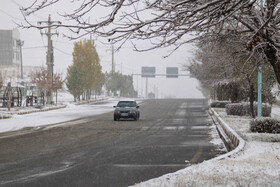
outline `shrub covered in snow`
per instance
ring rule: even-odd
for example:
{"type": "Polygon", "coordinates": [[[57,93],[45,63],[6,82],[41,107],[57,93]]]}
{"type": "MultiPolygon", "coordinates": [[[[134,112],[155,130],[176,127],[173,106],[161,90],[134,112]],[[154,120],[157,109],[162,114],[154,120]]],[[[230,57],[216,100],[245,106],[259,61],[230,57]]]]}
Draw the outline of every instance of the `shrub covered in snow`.
{"type": "Polygon", "coordinates": [[[216,108],[225,108],[226,105],[232,103],[229,101],[215,101],[211,103],[210,106],[216,108]]]}
{"type": "MultiPolygon", "coordinates": [[[[226,107],[226,111],[227,115],[232,115],[243,116],[250,115],[250,103],[234,103],[232,104],[227,104],[226,107]]],[[[271,112],[271,108],[270,106],[266,104],[262,104],[262,116],[266,117],[270,116],[271,112]]],[[[257,114],[257,105],[255,102],[254,106],[254,110],[256,116],[257,114]]]]}
{"type": "Polygon", "coordinates": [[[268,117],[266,118],[259,118],[253,119],[250,123],[250,129],[252,132],[265,133],[280,133],[280,120],[268,117]]]}

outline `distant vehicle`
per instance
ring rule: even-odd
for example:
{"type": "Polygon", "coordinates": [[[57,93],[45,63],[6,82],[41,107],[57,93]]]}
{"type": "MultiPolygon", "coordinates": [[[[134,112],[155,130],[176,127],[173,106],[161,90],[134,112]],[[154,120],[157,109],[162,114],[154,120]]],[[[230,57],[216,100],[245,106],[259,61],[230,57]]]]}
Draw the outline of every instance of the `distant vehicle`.
{"type": "Polygon", "coordinates": [[[127,100],[120,100],[117,105],[118,106],[114,106],[115,109],[114,114],[114,121],[120,120],[122,118],[128,119],[131,118],[135,120],[139,120],[140,116],[139,106],[137,104],[135,100],[125,99],[127,100]]]}

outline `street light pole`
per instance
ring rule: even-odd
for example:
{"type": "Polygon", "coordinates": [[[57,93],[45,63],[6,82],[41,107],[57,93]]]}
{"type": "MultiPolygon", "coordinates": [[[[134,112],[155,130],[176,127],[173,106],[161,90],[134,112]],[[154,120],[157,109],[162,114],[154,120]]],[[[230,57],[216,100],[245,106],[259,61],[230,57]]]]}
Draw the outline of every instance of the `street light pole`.
{"type": "MultiPolygon", "coordinates": [[[[260,117],[262,116],[262,67],[263,66],[259,65],[258,70],[258,109],[257,116],[260,117]]],[[[262,60],[261,54],[260,56],[260,60],[262,60]]]]}
{"type": "Polygon", "coordinates": [[[20,56],[21,70],[21,79],[23,79],[23,69],[22,56],[22,46],[24,45],[24,41],[20,40],[17,40],[17,44],[20,48],[20,56]]]}
{"type": "MultiPolygon", "coordinates": [[[[262,116],[262,67],[260,64],[258,67],[258,107],[257,116],[260,117],[262,116]]],[[[260,8],[262,13],[263,9],[264,5],[263,6],[264,1],[262,0],[260,0],[260,8]]],[[[260,63],[261,63],[262,57],[261,53],[260,51],[259,58],[260,63]]]]}
{"type": "Polygon", "coordinates": [[[111,47],[112,47],[111,51],[112,49],[112,76],[115,70],[114,59],[114,46],[113,43],[111,47]]]}

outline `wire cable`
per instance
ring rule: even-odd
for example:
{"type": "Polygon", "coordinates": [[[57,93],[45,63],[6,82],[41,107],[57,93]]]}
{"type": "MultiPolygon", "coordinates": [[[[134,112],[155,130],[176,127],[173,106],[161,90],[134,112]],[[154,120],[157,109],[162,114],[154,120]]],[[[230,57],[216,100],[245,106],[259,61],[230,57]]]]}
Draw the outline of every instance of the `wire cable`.
{"type": "MultiPolygon", "coordinates": [[[[19,8],[23,8],[23,6],[14,0],[10,0],[13,4],[17,5],[19,8]]],[[[46,19],[46,18],[34,13],[31,15],[33,15],[38,18],[41,19],[46,19]]]]}
{"type": "Polygon", "coordinates": [[[33,47],[26,47],[21,49],[30,49],[43,48],[47,48],[47,46],[37,46],[33,47]]]}
{"type": "Polygon", "coordinates": [[[21,21],[25,21],[24,20],[13,16],[3,10],[0,9],[0,12],[4,13],[6,15],[11,18],[21,21]]]}
{"type": "Polygon", "coordinates": [[[70,54],[56,47],[53,48],[60,52],[66,55],[72,56],[72,54],[70,54]]]}

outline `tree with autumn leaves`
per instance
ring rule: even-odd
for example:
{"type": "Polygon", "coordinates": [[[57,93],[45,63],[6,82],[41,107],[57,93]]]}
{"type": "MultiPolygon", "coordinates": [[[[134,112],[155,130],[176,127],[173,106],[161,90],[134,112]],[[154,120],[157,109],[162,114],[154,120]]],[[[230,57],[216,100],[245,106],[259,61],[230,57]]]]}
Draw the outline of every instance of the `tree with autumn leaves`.
{"type": "Polygon", "coordinates": [[[66,84],[69,91],[74,97],[74,101],[81,96],[83,100],[89,100],[91,95],[92,90],[97,90],[100,86],[99,84],[101,80],[102,76],[100,61],[99,57],[94,44],[94,41],[90,40],[82,40],[84,41],[75,42],[74,45],[73,60],[73,64],[67,68],[67,79],[66,84]]]}
{"type": "Polygon", "coordinates": [[[48,78],[49,78],[49,74],[47,69],[45,67],[41,67],[40,69],[31,73],[31,77],[32,83],[36,84],[36,86],[42,90],[45,96],[46,96],[48,91],[52,90],[52,91],[56,92],[56,102],[57,100],[57,90],[61,88],[65,80],[63,77],[62,73],[54,73],[53,76],[53,84],[50,84],[48,78]]]}

